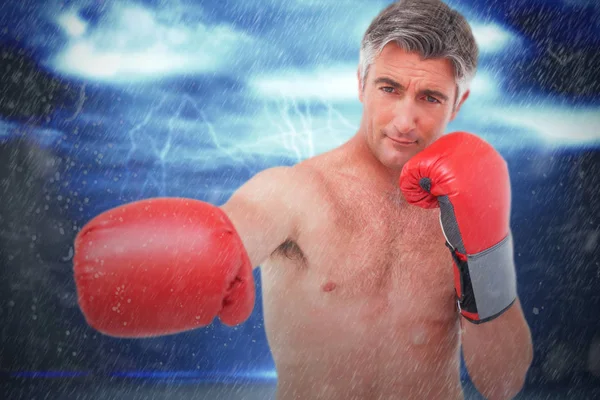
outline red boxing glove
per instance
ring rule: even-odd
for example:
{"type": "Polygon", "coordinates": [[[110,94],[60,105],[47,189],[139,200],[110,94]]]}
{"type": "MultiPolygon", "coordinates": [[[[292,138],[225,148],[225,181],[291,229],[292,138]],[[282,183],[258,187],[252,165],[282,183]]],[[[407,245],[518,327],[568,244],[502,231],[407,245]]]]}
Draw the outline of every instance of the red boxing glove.
{"type": "Polygon", "coordinates": [[[403,167],[399,182],[401,190],[409,203],[426,208],[440,207],[442,228],[454,260],[455,287],[461,314],[471,322],[478,323],[489,321],[499,316],[513,304],[517,297],[512,238],[510,230],[510,182],[506,162],[489,144],[476,136],[463,132],[456,132],[443,136],[408,161],[403,167]]]}
{"type": "Polygon", "coordinates": [[[130,203],[105,212],[94,218],[80,231],[75,240],[74,271],[80,307],[90,325],[101,332],[116,337],[143,337],[170,334],[209,325],[217,315],[224,324],[232,326],[245,321],[254,308],[255,292],[251,263],[241,240],[227,216],[220,208],[198,200],[175,198],[157,198],[130,203]]]}

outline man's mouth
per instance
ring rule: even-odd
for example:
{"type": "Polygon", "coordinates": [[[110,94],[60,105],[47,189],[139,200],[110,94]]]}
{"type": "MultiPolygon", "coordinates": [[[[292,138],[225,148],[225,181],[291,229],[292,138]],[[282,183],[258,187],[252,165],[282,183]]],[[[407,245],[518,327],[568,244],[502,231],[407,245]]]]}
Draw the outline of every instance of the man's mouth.
{"type": "Polygon", "coordinates": [[[398,144],[406,146],[412,145],[417,143],[417,141],[408,141],[404,139],[395,139],[391,137],[387,136],[389,139],[398,144]]]}

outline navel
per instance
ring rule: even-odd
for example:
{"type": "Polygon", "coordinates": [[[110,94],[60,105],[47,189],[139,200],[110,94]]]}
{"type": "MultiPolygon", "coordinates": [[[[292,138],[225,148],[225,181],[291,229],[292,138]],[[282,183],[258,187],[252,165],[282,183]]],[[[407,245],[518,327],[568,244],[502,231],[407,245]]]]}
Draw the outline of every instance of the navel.
{"type": "Polygon", "coordinates": [[[418,327],[414,327],[411,331],[411,335],[412,343],[415,345],[422,345],[428,341],[427,335],[427,331],[421,326],[416,326],[418,327]]]}
{"type": "Polygon", "coordinates": [[[336,287],[336,285],[334,282],[330,281],[329,281],[322,286],[322,290],[325,292],[329,292],[333,291],[336,287]]]}

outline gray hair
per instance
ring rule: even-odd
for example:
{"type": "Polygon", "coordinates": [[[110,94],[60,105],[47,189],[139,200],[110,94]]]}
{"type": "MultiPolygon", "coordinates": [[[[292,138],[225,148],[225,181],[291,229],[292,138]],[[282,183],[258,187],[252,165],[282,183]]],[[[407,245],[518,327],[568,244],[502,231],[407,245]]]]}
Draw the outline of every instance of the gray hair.
{"type": "Polygon", "coordinates": [[[447,58],[453,63],[457,94],[455,101],[455,105],[466,91],[475,75],[477,66],[479,50],[469,25],[465,18],[458,12],[439,0],[400,0],[386,7],[370,24],[362,40],[359,60],[361,80],[361,90],[364,90],[367,74],[370,66],[381,52],[385,45],[393,41],[406,51],[417,52],[425,59],[447,58]]]}

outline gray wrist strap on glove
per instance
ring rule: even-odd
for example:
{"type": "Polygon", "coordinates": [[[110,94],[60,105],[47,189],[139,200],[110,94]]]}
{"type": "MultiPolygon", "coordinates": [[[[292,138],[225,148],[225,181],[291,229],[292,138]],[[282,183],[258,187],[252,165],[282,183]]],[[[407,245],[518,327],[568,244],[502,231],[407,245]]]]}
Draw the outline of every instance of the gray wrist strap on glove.
{"type": "Polygon", "coordinates": [[[514,303],[517,297],[512,235],[510,231],[504,239],[495,245],[485,250],[475,254],[467,254],[456,221],[453,208],[447,196],[442,196],[438,198],[441,210],[440,221],[446,241],[454,259],[456,281],[455,283],[459,310],[464,317],[471,322],[477,324],[489,321],[498,317],[514,303]]]}

